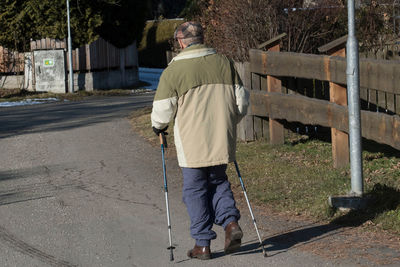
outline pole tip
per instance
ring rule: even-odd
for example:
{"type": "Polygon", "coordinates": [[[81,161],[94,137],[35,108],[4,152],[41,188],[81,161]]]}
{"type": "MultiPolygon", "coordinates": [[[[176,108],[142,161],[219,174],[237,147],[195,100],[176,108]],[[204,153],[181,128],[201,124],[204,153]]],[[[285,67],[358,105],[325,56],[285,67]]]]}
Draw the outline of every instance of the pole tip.
{"type": "Polygon", "coordinates": [[[267,253],[263,245],[262,248],[262,252],[264,257],[268,257],[267,253]]]}

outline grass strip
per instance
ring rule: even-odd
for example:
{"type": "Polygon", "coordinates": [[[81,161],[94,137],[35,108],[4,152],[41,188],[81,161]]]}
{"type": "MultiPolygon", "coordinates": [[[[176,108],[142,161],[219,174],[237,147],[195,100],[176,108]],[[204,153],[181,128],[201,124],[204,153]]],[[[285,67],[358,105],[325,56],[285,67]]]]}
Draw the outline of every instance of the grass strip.
{"type": "Polygon", "coordinates": [[[68,93],[64,94],[60,93],[38,92],[34,92],[21,89],[0,89],[0,102],[11,102],[20,101],[28,99],[56,98],[60,100],[65,100],[76,101],[84,99],[85,97],[94,96],[121,96],[149,92],[145,89],[121,89],[103,90],[83,91],[79,91],[75,93],[68,93]]]}
{"type": "MultiPolygon", "coordinates": [[[[345,195],[350,189],[350,174],[349,167],[338,169],[333,168],[330,143],[299,135],[281,145],[271,145],[264,141],[259,141],[247,143],[239,142],[237,148],[237,160],[251,201],[259,205],[265,205],[278,212],[285,212],[297,216],[305,216],[306,218],[356,226],[363,225],[367,227],[384,229],[400,235],[400,153],[388,147],[365,141],[363,157],[365,196],[371,199],[368,209],[363,211],[347,211],[335,210],[328,206],[327,198],[332,195],[345,195]]],[[[158,140],[151,129],[150,115],[151,107],[132,112],[131,122],[135,131],[144,137],[152,144],[158,145],[158,140]]],[[[234,190],[241,190],[233,164],[229,164],[227,172],[234,190]]],[[[172,133],[168,137],[169,144],[173,144],[172,133]]],[[[173,126],[170,125],[170,133],[173,126]]]]}

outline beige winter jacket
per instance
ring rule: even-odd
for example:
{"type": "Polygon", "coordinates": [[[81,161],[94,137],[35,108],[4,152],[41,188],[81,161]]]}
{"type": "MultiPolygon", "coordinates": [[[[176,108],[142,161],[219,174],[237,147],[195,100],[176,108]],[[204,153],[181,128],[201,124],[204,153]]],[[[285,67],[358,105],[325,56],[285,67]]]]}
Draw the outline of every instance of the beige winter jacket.
{"type": "Polygon", "coordinates": [[[183,167],[194,168],[226,164],[235,160],[236,142],[236,125],[247,112],[249,93],[243,86],[238,74],[235,69],[233,63],[224,56],[217,54],[215,50],[202,45],[194,45],[185,49],[173,59],[169,65],[163,72],[155,95],[151,117],[153,127],[164,129],[175,116],[174,127],[174,135],[179,165],[183,167]]]}

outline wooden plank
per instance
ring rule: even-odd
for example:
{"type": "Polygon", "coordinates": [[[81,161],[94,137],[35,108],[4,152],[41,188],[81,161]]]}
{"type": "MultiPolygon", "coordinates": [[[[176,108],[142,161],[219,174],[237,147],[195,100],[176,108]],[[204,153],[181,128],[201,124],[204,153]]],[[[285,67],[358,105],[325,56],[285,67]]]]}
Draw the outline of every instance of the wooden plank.
{"type": "Polygon", "coordinates": [[[69,57],[67,54],[66,59],[66,65],[67,73],[69,73],[69,69],[71,68],[69,68],[70,64],[69,57]]]}
{"type": "Polygon", "coordinates": [[[82,46],[76,49],[80,50],[79,51],[78,56],[79,54],[78,58],[78,62],[79,62],[78,66],[78,70],[83,72],[86,70],[86,63],[85,46],[82,46]]]}
{"type": "Polygon", "coordinates": [[[387,109],[390,113],[391,112],[395,113],[395,95],[393,94],[387,93],[386,95],[387,105],[387,109]]]}
{"type": "Polygon", "coordinates": [[[110,64],[109,62],[110,68],[115,68],[115,52],[116,48],[112,45],[110,43],[109,48],[109,56],[110,64]]]}
{"type": "Polygon", "coordinates": [[[16,67],[15,64],[16,66],[15,61],[15,52],[14,52],[11,50],[9,50],[9,55],[8,59],[9,63],[10,72],[14,72],[16,71],[15,68],[16,67]]]}
{"type": "Polygon", "coordinates": [[[76,63],[76,59],[75,52],[76,54],[75,50],[72,50],[72,66],[73,72],[75,69],[76,63]]]}
{"type": "Polygon", "coordinates": [[[79,52],[79,48],[77,48],[73,51],[75,51],[75,66],[74,71],[78,71],[80,70],[79,66],[80,68],[80,60],[79,62],[80,57],[79,52]]]}
{"type": "Polygon", "coordinates": [[[368,89],[364,88],[360,88],[360,91],[361,109],[366,110],[368,110],[368,89]]]}
{"type": "Polygon", "coordinates": [[[346,83],[346,60],[338,57],[331,57],[323,55],[317,55],[286,52],[279,52],[269,51],[265,52],[260,50],[251,49],[250,53],[251,71],[257,73],[268,75],[277,76],[294,77],[310,79],[315,79],[334,82],[344,84],[346,83]]]}
{"type": "Polygon", "coordinates": [[[50,48],[52,49],[56,49],[56,40],[55,39],[51,39],[50,44],[50,48]]]}
{"type": "MultiPolygon", "coordinates": [[[[346,166],[349,162],[349,147],[348,134],[345,133],[335,128],[331,128],[332,155],[334,168],[338,168],[346,166]]],[[[347,89],[339,84],[330,83],[330,102],[343,106],[347,106],[347,89]]]]}
{"type": "Polygon", "coordinates": [[[25,70],[25,53],[20,53],[20,60],[21,68],[21,72],[24,72],[25,70]]]}
{"type": "MultiPolygon", "coordinates": [[[[253,120],[253,116],[246,115],[243,119],[245,136],[245,141],[254,141],[254,127],[253,129],[254,124],[253,120]]],[[[245,88],[250,88],[251,90],[251,79],[250,64],[246,62],[243,67],[244,67],[244,76],[242,81],[245,88]]]]}
{"type": "Polygon", "coordinates": [[[250,111],[250,115],[267,116],[274,119],[284,119],[293,122],[299,122],[304,124],[319,125],[338,129],[345,132],[348,132],[348,128],[347,107],[341,106],[327,101],[309,98],[301,95],[289,95],[277,93],[251,91],[250,98],[251,107],[250,111]]]}
{"type": "Polygon", "coordinates": [[[107,67],[107,57],[106,44],[104,40],[102,39],[101,38],[100,47],[100,52],[99,56],[101,61],[101,65],[100,68],[102,69],[106,69],[107,67]]]}
{"type": "Polygon", "coordinates": [[[47,37],[46,39],[45,37],[45,45],[46,47],[44,48],[48,49],[52,49],[51,44],[51,39],[47,37]]]}
{"type": "MultiPolygon", "coordinates": [[[[240,122],[237,127],[238,138],[243,141],[253,141],[254,139],[253,122],[253,116],[249,115],[246,115],[240,122]]],[[[249,71],[249,63],[247,62],[241,63],[235,62],[235,67],[242,81],[245,88],[249,90],[251,90],[251,74],[249,71]]],[[[117,61],[119,58],[119,49],[116,49],[117,61]]]]}
{"type": "Polygon", "coordinates": [[[254,130],[253,128],[254,124],[253,120],[253,116],[246,116],[242,119],[244,126],[245,141],[253,141],[255,140],[254,135],[254,130]]]}
{"type": "MultiPolygon", "coordinates": [[[[254,136],[256,140],[257,140],[261,139],[263,135],[262,132],[262,119],[256,116],[253,119],[254,125],[253,130],[254,128],[254,136]]],[[[261,87],[261,78],[259,74],[251,73],[252,81],[252,90],[255,90],[260,91],[261,87]]]]}
{"type": "Polygon", "coordinates": [[[263,137],[263,123],[261,118],[256,116],[255,115],[253,119],[254,123],[254,138],[257,140],[261,140],[263,137]]]}
{"type": "Polygon", "coordinates": [[[110,46],[108,42],[106,42],[105,45],[105,53],[104,55],[106,59],[106,66],[107,70],[110,70],[111,66],[110,57],[110,46]]]}
{"type": "Polygon", "coordinates": [[[333,167],[336,168],[340,168],[345,166],[350,163],[349,162],[350,157],[349,154],[349,137],[347,133],[341,131],[336,129],[337,128],[331,128],[331,137],[332,147],[333,167]]]}
{"type": "Polygon", "coordinates": [[[114,47],[114,68],[117,68],[120,64],[119,65],[120,55],[120,49],[114,47]]]}
{"type": "MultiPolygon", "coordinates": [[[[267,117],[261,117],[262,131],[262,135],[264,139],[269,140],[270,136],[269,135],[269,121],[267,117]]],[[[260,89],[263,91],[267,92],[268,90],[268,81],[267,77],[263,76],[260,76],[261,80],[261,85],[260,89]]]]}
{"type": "Polygon", "coordinates": [[[43,37],[40,41],[40,49],[46,49],[46,39],[44,38],[43,37]]]}
{"type": "Polygon", "coordinates": [[[87,71],[91,71],[91,55],[90,46],[91,45],[87,44],[85,46],[86,63],[86,69],[87,71]]]}
{"type": "MultiPolygon", "coordinates": [[[[250,53],[251,71],[257,73],[274,76],[295,77],[328,81],[340,84],[346,84],[346,59],[334,56],[304,54],[300,53],[263,51],[254,49],[250,49],[250,53]]],[[[400,94],[400,87],[397,85],[400,84],[400,65],[397,61],[366,59],[360,59],[360,87],[370,88],[396,94],[400,94]]]]}
{"type": "Polygon", "coordinates": [[[377,111],[378,106],[377,99],[377,91],[372,89],[369,89],[368,95],[369,109],[369,110],[373,111],[377,111]]]}
{"type": "MultiPolygon", "coordinates": [[[[334,168],[338,168],[346,166],[349,162],[349,145],[348,134],[345,133],[335,128],[331,128],[331,136],[332,150],[333,164],[334,168]]],[[[347,106],[347,92],[346,88],[340,85],[334,83],[330,83],[330,102],[343,106],[347,106]]]]}
{"type": "Polygon", "coordinates": [[[368,89],[366,88],[360,88],[360,98],[363,100],[368,101],[368,89]]]}
{"type": "MultiPolygon", "coordinates": [[[[348,133],[348,109],[349,108],[325,101],[306,97],[299,95],[291,95],[276,93],[265,93],[261,91],[251,91],[250,99],[251,103],[251,107],[250,111],[252,115],[263,115],[267,114],[270,118],[279,119],[283,119],[293,122],[299,122],[305,124],[319,125],[327,127],[335,128],[343,132],[348,133]]],[[[362,136],[368,139],[384,144],[390,145],[396,149],[400,149],[400,116],[393,116],[383,113],[365,111],[361,111],[361,116],[362,136]]]]}
{"type": "MultiPolygon", "coordinates": [[[[349,147],[349,141],[348,134],[339,130],[335,128],[331,128],[331,134],[332,152],[333,164],[334,168],[338,168],[345,167],[350,162],[349,147]]],[[[331,82],[329,83],[330,89],[330,102],[343,106],[347,106],[347,87],[331,82]]],[[[345,47],[337,51],[333,51],[332,56],[346,57],[346,52],[345,47]]]]}
{"type": "Polygon", "coordinates": [[[99,44],[99,61],[100,65],[99,67],[100,69],[104,69],[106,67],[105,64],[105,56],[104,41],[102,38],[99,44]]]}
{"type": "MultiPolygon", "coordinates": [[[[254,140],[254,138],[252,128],[252,121],[253,117],[248,115],[246,115],[240,122],[237,126],[237,130],[238,138],[243,141],[250,141],[254,140]],[[249,129],[251,129],[251,131],[249,134],[249,129]]],[[[235,62],[235,67],[243,83],[245,88],[250,90],[251,88],[251,82],[249,70],[249,63],[247,62],[241,63],[235,62]]],[[[116,55],[118,55],[117,60],[119,57],[119,51],[120,50],[116,49],[116,55]]]]}
{"type": "Polygon", "coordinates": [[[97,70],[101,69],[101,45],[100,40],[97,40],[95,48],[96,50],[96,55],[95,59],[96,63],[96,68],[97,70]]]}
{"type": "Polygon", "coordinates": [[[386,96],[385,92],[380,91],[376,91],[378,92],[378,105],[381,110],[385,111],[386,109],[386,96]]]}
{"type": "Polygon", "coordinates": [[[61,42],[61,48],[66,49],[67,45],[66,44],[66,39],[63,39],[61,42]]]}
{"type": "Polygon", "coordinates": [[[400,149],[400,120],[398,116],[392,116],[382,113],[370,112],[362,111],[361,115],[362,133],[363,137],[374,140],[376,142],[389,145],[397,149],[400,149]]]}
{"type": "Polygon", "coordinates": [[[255,73],[251,73],[251,89],[254,90],[261,90],[261,80],[260,75],[255,73]]]}
{"type": "Polygon", "coordinates": [[[4,72],[10,72],[9,67],[9,63],[8,48],[4,47],[3,52],[3,58],[4,72]]]}
{"type": "MultiPolygon", "coordinates": [[[[270,144],[284,144],[284,127],[277,121],[272,118],[269,118],[269,130],[270,144]]],[[[277,92],[282,93],[281,80],[276,77],[269,75],[268,74],[267,79],[267,84],[268,92],[277,92]]],[[[280,48],[279,44],[272,47],[268,50],[276,53],[280,50],[280,48]]]]}
{"type": "Polygon", "coordinates": [[[101,68],[100,61],[100,52],[101,54],[100,46],[100,42],[99,39],[96,43],[95,48],[95,65],[97,70],[101,68]]]}
{"type": "Polygon", "coordinates": [[[91,56],[91,64],[92,70],[96,70],[97,68],[97,44],[98,42],[96,41],[90,44],[91,56]]]}
{"type": "Polygon", "coordinates": [[[0,46],[0,73],[3,72],[5,72],[4,61],[4,47],[2,46],[0,46]]]}
{"type": "Polygon", "coordinates": [[[125,53],[124,51],[125,59],[124,57],[125,64],[125,68],[127,67],[130,60],[129,61],[130,55],[130,53],[129,46],[125,47],[124,49],[125,53]]]}
{"type": "Polygon", "coordinates": [[[277,42],[281,39],[287,36],[287,34],[285,33],[283,33],[279,35],[261,44],[256,47],[259,49],[261,49],[265,47],[269,48],[267,47],[271,45],[272,45],[277,42]]]}
{"type": "Polygon", "coordinates": [[[347,41],[348,35],[344,35],[346,36],[343,36],[318,48],[318,51],[321,53],[326,53],[330,55],[331,55],[335,52],[331,50],[341,50],[345,45],[347,41]]]}
{"type": "Polygon", "coordinates": [[[40,40],[36,40],[32,42],[35,42],[35,46],[34,44],[35,48],[36,49],[40,49],[40,40]]]}
{"type": "Polygon", "coordinates": [[[400,95],[395,95],[395,101],[396,105],[395,109],[395,113],[399,115],[400,113],[400,95]]]}
{"type": "Polygon", "coordinates": [[[37,50],[36,41],[31,40],[30,43],[30,47],[31,51],[35,50],[36,48],[37,50]]]}

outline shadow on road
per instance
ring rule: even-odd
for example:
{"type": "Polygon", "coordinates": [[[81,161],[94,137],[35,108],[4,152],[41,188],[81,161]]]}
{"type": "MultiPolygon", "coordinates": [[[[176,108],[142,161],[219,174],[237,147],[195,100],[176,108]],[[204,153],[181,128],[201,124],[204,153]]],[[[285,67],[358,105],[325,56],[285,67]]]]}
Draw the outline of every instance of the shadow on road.
{"type": "MultiPolygon", "coordinates": [[[[369,193],[365,194],[365,197],[370,200],[368,208],[365,210],[351,210],[346,214],[335,219],[331,222],[327,224],[322,224],[316,223],[299,227],[280,233],[275,234],[265,239],[263,243],[269,256],[273,256],[287,251],[292,248],[319,241],[326,238],[342,233],[354,227],[360,226],[366,222],[372,220],[381,214],[392,210],[396,210],[400,202],[400,191],[394,188],[385,185],[377,184],[369,193]]],[[[239,252],[238,252],[233,255],[256,254],[262,254],[262,250],[257,239],[244,244],[243,244],[239,252]]],[[[223,253],[218,252],[214,254],[215,258],[223,256],[223,253]]]]}

